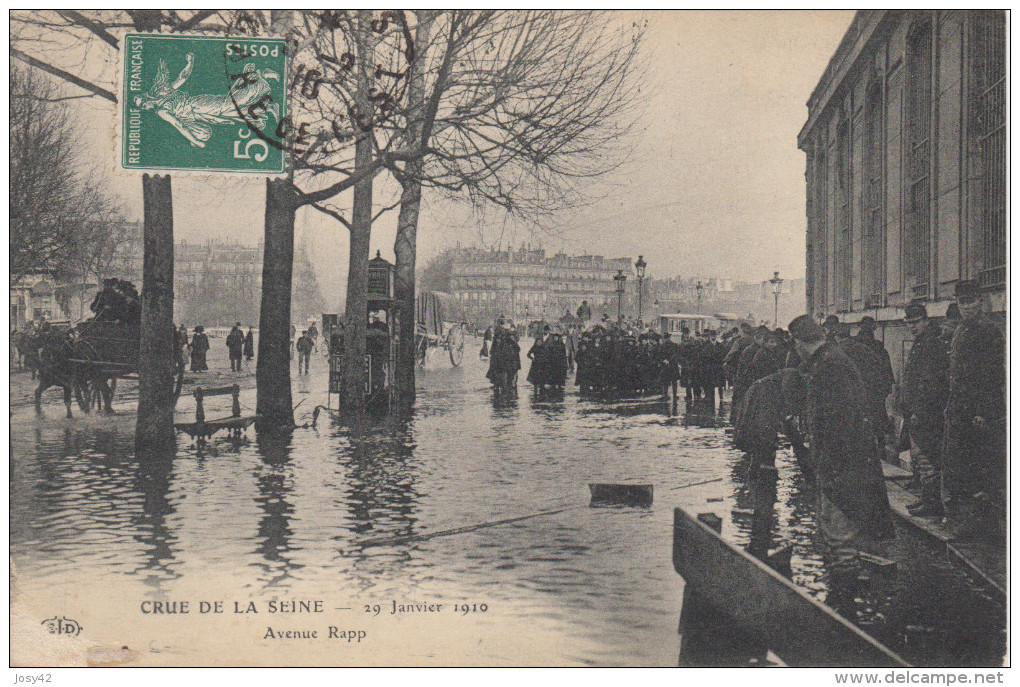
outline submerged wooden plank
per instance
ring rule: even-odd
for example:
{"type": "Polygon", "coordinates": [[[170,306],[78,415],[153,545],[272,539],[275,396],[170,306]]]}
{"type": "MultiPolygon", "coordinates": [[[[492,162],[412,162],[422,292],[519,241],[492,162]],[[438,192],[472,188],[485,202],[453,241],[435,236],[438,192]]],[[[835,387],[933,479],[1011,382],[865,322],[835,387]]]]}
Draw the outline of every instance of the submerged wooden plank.
{"type": "Polygon", "coordinates": [[[902,658],[835,613],[763,563],[737,548],[681,508],[674,511],[673,561],[676,571],[703,596],[746,629],[759,633],[767,642],[770,649],[786,663],[795,666],[908,666],[902,658]]]}
{"type": "Polygon", "coordinates": [[[653,484],[631,484],[621,483],[617,484],[607,483],[589,483],[591,495],[591,505],[611,504],[650,507],[653,502],[653,484]]]}

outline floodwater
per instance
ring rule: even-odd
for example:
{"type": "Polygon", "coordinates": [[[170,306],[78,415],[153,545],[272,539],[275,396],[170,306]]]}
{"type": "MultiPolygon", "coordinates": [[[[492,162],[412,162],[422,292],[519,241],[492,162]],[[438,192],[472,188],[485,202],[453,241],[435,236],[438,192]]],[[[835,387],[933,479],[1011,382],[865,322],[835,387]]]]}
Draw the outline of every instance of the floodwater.
{"type": "MultiPolygon", "coordinates": [[[[672,415],[666,403],[653,399],[607,401],[580,398],[572,387],[559,398],[537,399],[522,378],[518,399],[496,403],[470,338],[463,365],[454,369],[441,352],[433,352],[419,379],[418,409],[406,421],[367,420],[352,427],[324,414],[284,442],[259,437],[250,429],[245,441],[216,440],[201,448],[182,435],[171,459],[140,463],[132,454],[131,404],[121,401],[117,416],[62,419],[62,404],[49,403],[42,418],[24,406],[12,412],[11,508],[12,616],[26,629],[56,616],[72,620],[83,628],[74,638],[35,636],[36,644],[14,642],[14,662],[33,663],[43,651],[72,663],[95,659],[104,648],[120,651],[113,660],[146,665],[522,665],[677,666],[679,657],[678,623],[684,584],[671,562],[673,506],[720,514],[726,534],[745,542],[748,524],[731,511],[747,506],[746,457],[731,448],[725,422],[703,413],[672,415]],[[589,482],[655,484],[652,508],[589,508],[589,482]],[[484,528],[471,526],[547,512],[558,511],[484,528]]],[[[933,560],[904,585],[925,592],[923,609],[902,602],[891,612],[878,601],[862,610],[919,663],[1001,664],[1005,652],[1000,607],[955,621],[947,617],[981,590],[943,561],[933,560]],[[970,648],[966,638],[981,631],[994,638],[970,648]],[[952,601],[932,602],[932,590],[952,601]]],[[[794,541],[793,577],[824,600],[824,567],[813,546],[812,495],[788,454],[780,451],[775,543],[794,541]]],[[[294,378],[294,396],[300,423],[325,399],[325,362],[316,355],[310,376],[294,378]]],[[[242,392],[242,405],[254,407],[254,390],[242,392]]],[[[182,420],[192,407],[183,397],[178,408],[182,420]]]]}

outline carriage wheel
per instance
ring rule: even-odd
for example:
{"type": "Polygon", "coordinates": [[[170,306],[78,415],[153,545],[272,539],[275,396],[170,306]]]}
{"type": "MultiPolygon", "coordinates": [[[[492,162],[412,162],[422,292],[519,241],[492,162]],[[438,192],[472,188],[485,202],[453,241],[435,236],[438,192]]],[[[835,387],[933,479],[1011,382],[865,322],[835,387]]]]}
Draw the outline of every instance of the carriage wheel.
{"type": "Polygon", "coordinates": [[[458,366],[461,362],[463,358],[463,353],[465,344],[464,331],[460,325],[456,325],[449,331],[448,340],[449,354],[451,362],[454,367],[458,366]]]}

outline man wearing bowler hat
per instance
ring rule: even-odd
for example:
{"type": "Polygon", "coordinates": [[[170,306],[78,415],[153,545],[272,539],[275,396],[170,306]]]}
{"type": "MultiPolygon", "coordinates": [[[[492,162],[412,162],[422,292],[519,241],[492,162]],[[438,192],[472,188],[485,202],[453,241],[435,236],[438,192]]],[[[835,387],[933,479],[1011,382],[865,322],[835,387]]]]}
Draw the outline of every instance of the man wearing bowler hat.
{"type": "Polygon", "coordinates": [[[963,319],[953,335],[949,355],[949,390],[945,415],[945,438],[943,448],[942,498],[947,522],[955,538],[970,538],[980,533],[998,537],[1005,518],[1006,447],[1006,428],[1004,338],[998,327],[984,314],[984,299],[979,284],[971,279],[956,283],[956,298],[963,319]]]}
{"type": "Polygon", "coordinates": [[[943,511],[940,496],[941,460],[946,396],[948,392],[948,375],[949,361],[938,324],[929,319],[925,306],[920,303],[912,303],[906,306],[904,321],[912,332],[914,339],[902,376],[901,402],[903,415],[910,438],[911,465],[920,485],[920,500],[908,506],[910,513],[919,516],[941,516],[943,511]]]}
{"type": "Polygon", "coordinates": [[[805,361],[801,369],[807,376],[807,414],[811,453],[815,465],[819,497],[816,517],[825,547],[830,577],[835,586],[846,592],[854,592],[860,565],[859,552],[861,548],[874,548],[878,541],[894,535],[883,477],[866,419],[868,402],[858,370],[837,344],[826,341],[825,331],[806,314],[791,321],[789,328],[798,355],[805,361]]]}

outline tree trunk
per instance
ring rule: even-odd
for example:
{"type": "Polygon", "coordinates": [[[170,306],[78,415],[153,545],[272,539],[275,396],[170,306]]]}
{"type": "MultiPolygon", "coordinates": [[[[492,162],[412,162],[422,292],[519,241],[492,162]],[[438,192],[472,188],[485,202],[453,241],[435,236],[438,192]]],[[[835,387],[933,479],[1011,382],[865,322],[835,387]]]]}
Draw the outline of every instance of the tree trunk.
{"type": "MultiPolygon", "coordinates": [[[[345,314],[345,346],[343,403],[349,410],[363,407],[366,378],[364,364],[366,349],[368,267],[372,222],[373,178],[369,176],[354,186],[354,193],[350,234],[349,266],[345,314]]],[[[359,59],[355,99],[358,114],[370,122],[374,113],[369,95],[371,83],[370,71],[374,68],[374,39],[370,30],[371,12],[359,11],[356,37],[359,59]]],[[[373,160],[373,141],[371,132],[361,132],[355,147],[354,175],[360,174],[373,160]]]]}
{"type": "MultiPolygon", "coordinates": [[[[420,210],[421,188],[417,175],[403,187],[395,246],[395,271],[394,275],[395,295],[399,317],[399,344],[395,376],[395,399],[397,407],[407,410],[413,406],[416,395],[415,367],[416,363],[415,348],[416,314],[415,308],[416,233],[420,210]]],[[[420,163],[412,165],[420,169],[420,163]]]]}
{"type": "MultiPolygon", "coordinates": [[[[415,306],[416,235],[422,192],[420,180],[425,166],[420,158],[408,163],[404,173],[401,203],[394,249],[395,255],[395,295],[399,317],[399,343],[394,385],[396,407],[407,410],[412,407],[416,398],[415,357],[415,333],[416,329],[415,306]]],[[[410,117],[409,129],[413,146],[423,146],[431,133],[432,121],[426,122],[424,70],[428,61],[424,52],[430,43],[430,34],[433,15],[432,11],[419,11],[415,42],[421,52],[411,66],[408,98],[410,117]]]]}
{"type": "MultiPolygon", "coordinates": [[[[366,350],[368,266],[370,251],[373,180],[369,178],[355,185],[350,236],[349,263],[345,316],[345,353],[343,402],[347,408],[356,409],[364,405],[364,390],[366,381],[364,363],[366,350]]],[[[371,158],[371,138],[365,137],[357,144],[355,170],[356,174],[363,160],[371,158]],[[361,150],[367,146],[367,153],[361,150]]]]}
{"type": "Polygon", "coordinates": [[[173,316],[174,294],[174,258],[172,192],[170,175],[147,175],[143,176],[144,225],[143,236],[144,253],[139,356],[139,390],[135,441],[137,453],[154,451],[172,446],[175,440],[173,423],[174,411],[174,327],[173,316]]]}
{"type": "Polygon", "coordinates": [[[291,364],[290,340],[292,280],[294,253],[294,233],[297,198],[296,190],[290,179],[267,179],[262,290],[259,324],[259,343],[256,367],[258,430],[292,429],[294,424],[290,374],[291,364]]]}

